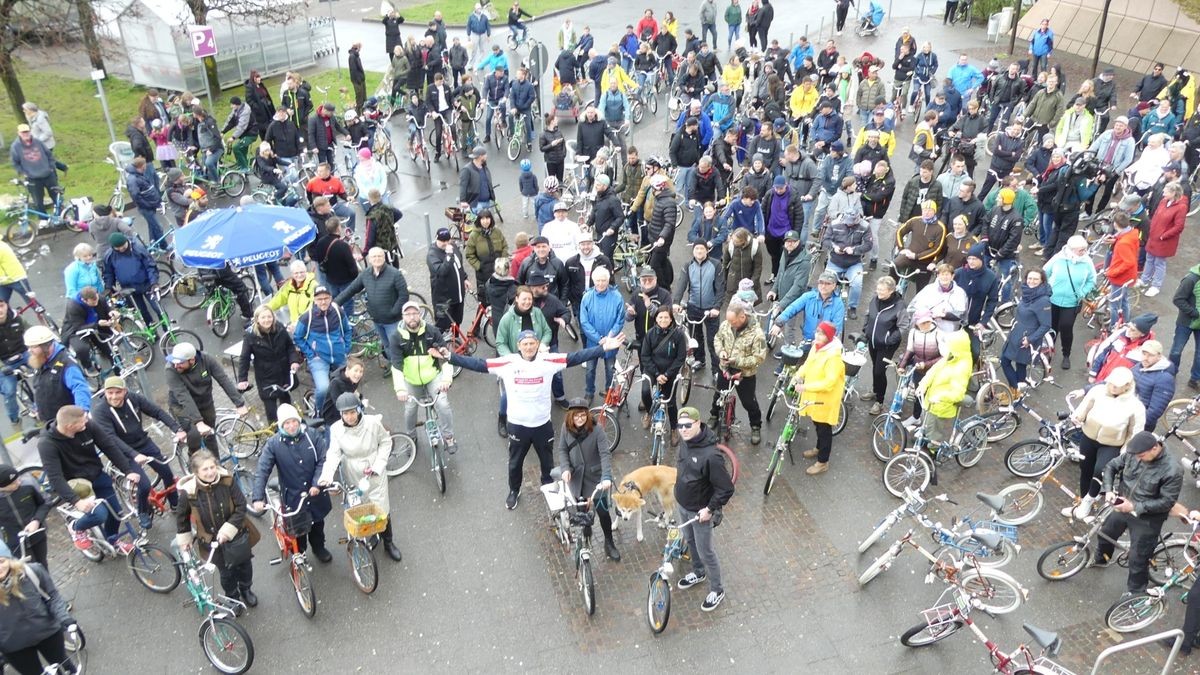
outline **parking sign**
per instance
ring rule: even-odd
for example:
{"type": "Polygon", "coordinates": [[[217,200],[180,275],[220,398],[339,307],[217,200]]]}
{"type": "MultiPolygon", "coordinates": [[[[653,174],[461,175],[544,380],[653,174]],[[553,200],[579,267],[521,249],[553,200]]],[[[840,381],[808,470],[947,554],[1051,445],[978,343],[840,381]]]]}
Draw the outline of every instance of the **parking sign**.
{"type": "Polygon", "coordinates": [[[190,26],[188,30],[193,53],[194,57],[198,59],[217,55],[218,51],[215,42],[214,32],[212,28],[208,26],[190,26]]]}

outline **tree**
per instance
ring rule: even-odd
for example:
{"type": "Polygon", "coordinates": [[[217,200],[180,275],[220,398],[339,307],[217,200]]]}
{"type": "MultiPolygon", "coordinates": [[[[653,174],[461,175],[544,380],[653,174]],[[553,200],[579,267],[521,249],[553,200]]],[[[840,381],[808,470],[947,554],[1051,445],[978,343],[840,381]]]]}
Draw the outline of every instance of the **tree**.
{"type": "MultiPolygon", "coordinates": [[[[263,24],[285,24],[304,14],[305,3],[285,0],[186,0],[190,15],[190,22],[196,25],[208,25],[209,13],[218,12],[232,19],[256,19],[263,24]]],[[[217,96],[221,90],[215,57],[206,57],[202,61],[210,90],[217,96]]],[[[209,101],[210,108],[215,102],[209,101]]],[[[12,0],[0,0],[0,2],[7,2],[12,0]]]]}
{"type": "Polygon", "coordinates": [[[78,23],[81,33],[81,38],[93,69],[104,70],[105,65],[100,42],[95,31],[97,20],[91,4],[91,0],[74,0],[78,18],[78,23]]]}
{"type": "Polygon", "coordinates": [[[14,29],[14,11],[21,0],[0,0],[0,26],[6,27],[0,34],[0,82],[4,87],[14,114],[19,122],[24,122],[24,115],[21,107],[25,100],[25,96],[18,77],[13,59],[13,54],[19,42],[19,32],[14,29]]]}

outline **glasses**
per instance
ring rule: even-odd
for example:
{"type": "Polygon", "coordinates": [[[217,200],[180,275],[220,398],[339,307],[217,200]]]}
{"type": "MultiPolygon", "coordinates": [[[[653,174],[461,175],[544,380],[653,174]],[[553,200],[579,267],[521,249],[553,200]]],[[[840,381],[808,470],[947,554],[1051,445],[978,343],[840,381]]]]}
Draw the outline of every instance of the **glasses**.
{"type": "Polygon", "coordinates": [[[694,422],[678,422],[676,425],[676,429],[681,430],[691,429],[695,424],[694,422]]]}

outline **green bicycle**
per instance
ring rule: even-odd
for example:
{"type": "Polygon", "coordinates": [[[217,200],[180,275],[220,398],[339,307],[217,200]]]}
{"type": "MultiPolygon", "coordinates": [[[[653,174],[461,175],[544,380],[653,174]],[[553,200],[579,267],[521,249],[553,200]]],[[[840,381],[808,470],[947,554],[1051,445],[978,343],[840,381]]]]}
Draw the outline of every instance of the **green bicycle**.
{"type": "Polygon", "coordinates": [[[202,618],[202,623],[199,633],[200,643],[206,657],[215,669],[222,673],[239,674],[247,672],[254,663],[254,646],[248,632],[233,619],[245,611],[245,604],[238,600],[215,594],[213,588],[213,578],[216,568],[211,560],[220,545],[214,540],[207,560],[199,561],[186,550],[180,550],[178,566],[183,573],[191,600],[187,604],[194,605],[202,618]]]}
{"type": "Polygon", "coordinates": [[[230,319],[233,315],[235,304],[233,293],[223,286],[216,286],[209,293],[202,306],[206,311],[206,321],[212,331],[217,337],[222,338],[228,334],[230,319]]]}
{"type": "Polygon", "coordinates": [[[203,342],[196,332],[181,328],[170,317],[161,301],[161,296],[157,289],[150,293],[147,298],[159,315],[154,322],[148,323],[137,308],[133,306],[129,298],[135,292],[130,289],[122,289],[113,296],[111,304],[120,315],[120,329],[124,334],[140,336],[152,344],[156,344],[165,357],[178,342],[189,342],[199,350],[203,350],[203,342]]]}
{"type": "Polygon", "coordinates": [[[819,402],[809,401],[802,401],[793,406],[792,397],[785,393],[782,398],[789,411],[784,426],[776,443],[769,462],[766,480],[763,491],[764,497],[769,495],[778,477],[782,474],[783,466],[783,456],[786,451],[789,462],[794,466],[795,462],[792,450],[792,444],[796,435],[807,436],[807,428],[801,425],[802,411],[811,405],[819,405],[819,402]]]}
{"type": "Polygon", "coordinates": [[[96,396],[103,395],[103,381],[110,376],[118,376],[125,380],[129,389],[139,393],[148,393],[144,371],[153,360],[154,352],[152,344],[142,335],[124,333],[119,326],[114,326],[110,335],[106,338],[101,335],[98,328],[89,328],[77,331],[75,335],[96,344],[102,344],[103,348],[94,350],[94,354],[109,362],[109,366],[99,368],[96,376],[90,379],[96,396]]]}

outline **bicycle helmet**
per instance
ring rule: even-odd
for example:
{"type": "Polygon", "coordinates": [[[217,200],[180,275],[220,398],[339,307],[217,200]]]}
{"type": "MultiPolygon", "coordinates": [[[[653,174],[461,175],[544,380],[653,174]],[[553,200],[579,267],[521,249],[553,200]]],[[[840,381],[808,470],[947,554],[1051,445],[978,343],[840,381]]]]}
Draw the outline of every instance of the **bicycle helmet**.
{"type": "Polygon", "coordinates": [[[364,109],[374,109],[378,107],[378,99],[375,97],[369,97],[364,103],[364,109]]]}
{"type": "Polygon", "coordinates": [[[587,399],[580,397],[571,399],[568,403],[568,410],[581,409],[586,411],[589,410],[589,405],[587,399]]]}
{"type": "Polygon", "coordinates": [[[550,192],[558,190],[560,185],[559,180],[554,176],[548,176],[544,181],[544,187],[546,191],[550,192]]]}
{"type": "Polygon", "coordinates": [[[353,109],[349,109],[344,112],[344,118],[346,122],[354,122],[357,118],[357,112],[353,109]]]}
{"type": "Polygon", "coordinates": [[[654,166],[660,168],[667,166],[667,162],[662,158],[658,156],[653,156],[646,160],[646,166],[654,166]]]}
{"type": "Polygon", "coordinates": [[[41,325],[34,325],[25,331],[23,338],[25,346],[30,347],[41,345],[57,340],[57,336],[48,327],[41,325]]]}
{"type": "Polygon", "coordinates": [[[523,159],[520,163],[520,167],[521,171],[531,171],[532,167],[532,162],[528,159],[523,159]]]}
{"type": "Polygon", "coordinates": [[[361,413],[362,407],[359,397],[353,392],[346,392],[339,395],[335,404],[336,408],[339,413],[351,410],[357,411],[361,413]]]}

